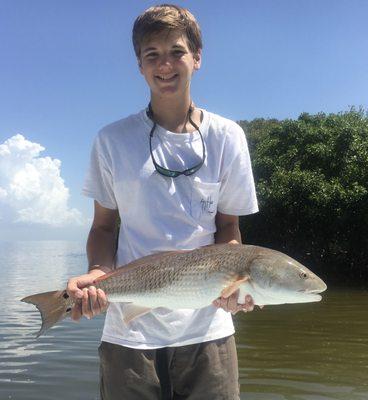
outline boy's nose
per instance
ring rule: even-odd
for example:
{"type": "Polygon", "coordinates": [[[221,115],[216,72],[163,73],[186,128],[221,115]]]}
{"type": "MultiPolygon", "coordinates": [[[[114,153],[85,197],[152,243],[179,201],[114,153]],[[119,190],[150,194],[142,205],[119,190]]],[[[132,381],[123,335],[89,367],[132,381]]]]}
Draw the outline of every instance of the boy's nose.
{"type": "Polygon", "coordinates": [[[172,64],[169,56],[163,55],[159,60],[159,68],[163,68],[163,69],[167,68],[171,68],[172,64]]]}

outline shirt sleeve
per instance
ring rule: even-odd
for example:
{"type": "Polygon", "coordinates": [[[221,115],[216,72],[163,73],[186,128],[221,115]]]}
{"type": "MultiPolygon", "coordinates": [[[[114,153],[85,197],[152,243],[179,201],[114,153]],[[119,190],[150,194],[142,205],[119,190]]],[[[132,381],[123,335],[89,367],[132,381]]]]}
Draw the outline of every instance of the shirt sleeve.
{"type": "Polygon", "coordinates": [[[96,138],[93,145],[90,158],[90,162],[86,177],[82,191],[82,194],[95,200],[101,205],[106,208],[112,209],[116,209],[118,208],[114,193],[114,188],[111,162],[108,162],[108,152],[101,139],[101,133],[96,138]]]}
{"type": "Polygon", "coordinates": [[[225,150],[224,171],[221,179],[219,196],[218,211],[224,214],[235,215],[246,215],[258,212],[258,206],[254,181],[247,141],[243,130],[239,125],[234,123],[229,129],[225,150]]]}

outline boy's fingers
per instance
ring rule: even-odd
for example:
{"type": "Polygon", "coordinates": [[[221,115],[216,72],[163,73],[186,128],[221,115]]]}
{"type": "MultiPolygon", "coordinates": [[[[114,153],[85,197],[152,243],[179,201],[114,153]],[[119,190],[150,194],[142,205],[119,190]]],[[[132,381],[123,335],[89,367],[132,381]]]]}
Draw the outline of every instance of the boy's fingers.
{"type": "Polygon", "coordinates": [[[88,289],[86,288],[83,289],[82,308],[82,313],[85,317],[89,319],[92,317],[92,313],[91,313],[88,293],[88,289]]]}
{"type": "Polygon", "coordinates": [[[94,316],[102,312],[106,311],[108,305],[108,301],[106,295],[101,289],[97,289],[91,285],[91,287],[82,289],[82,299],[77,300],[72,309],[71,314],[71,318],[77,322],[83,315],[88,319],[90,319],[94,316]]]}
{"type": "Polygon", "coordinates": [[[88,289],[88,294],[89,306],[90,312],[92,317],[97,314],[100,313],[100,308],[99,304],[97,300],[97,294],[96,289],[94,286],[90,286],[88,289]]]}
{"type": "Polygon", "coordinates": [[[103,312],[107,309],[108,305],[108,301],[106,296],[103,290],[99,289],[97,289],[97,300],[99,304],[101,311],[102,312],[103,312]]]}
{"type": "MultiPolygon", "coordinates": [[[[245,296],[245,300],[244,304],[241,304],[237,303],[238,299],[238,291],[237,291],[227,298],[220,297],[215,300],[214,300],[212,304],[217,307],[223,308],[226,311],[231,312],[235,314],[239,311],[245,311],[243,312],[253,311],[255,305],[252,296],[249,295],[245,296]]],[[[264,306],[260,306],[261,309],[264,306]]]]}
{"type": "Polygon", "coordinates": [[[82,311],[81,302],[79,299],[74,305],[72,308],[71,315],[72,320],[77,321],[82,317],[82,311]]]}
{"type": "Polygon", "coordinates": [[[235,292],[228,298],[228,302],[227,305],[228,311],[233,313],[236,312],[237,308],[237,302],[238,296],[237,292],[235,292]]]}
{"type": "MultiPolygon", "coordinates": [[[[81,300],[83,297],[83,288],[88,287],[86,286],[92,285],[97,275],[95,274],[88,273],[77,277],[71,278],[68,280],[67,287],[66,289],[68,293],[72,298],[76,299],[80,298],[81,300]]],[[[105,274],[102,271],[101,274],[105,274]]]]}
{"type": "Polygon", "coordinates": [[[221,298],[222,303],[221,307],[226,311],[229,312],[230,310],[230,304],[231,296],[227,297],[229,298],[221,298]]]}
{"type": "Polygon", "coordinates": [[[100,289],[97,290],[94,286],[88,286],[94,283],[96,276],[89,274],[79,276],[69,279],[67,285],[66,290],[70,297],[76,301],[71,311],[71,317],[74,321],[78,321],[83,315],[89,319],[102,312],[106,311],[108,304],[107,298],[104,292],[100,289]]]}
{"type": "Polygon", "coordinates": [[[224,310],[227,305],[227,299],[223,298],[224,297],[220,297],[216,299],[213,303],[213,305],[214,305],[219,308],[223,308],[224,308],[224,310]]]}
{"type": "Polygon", "coordinates": [[[68,280],[68,281],[66,289],[67,293],[73,298],[76,299],[80,298],[79,299],[83,297],[83,293],[81,289],[78,286],[78,281],[76,278],[72,278],[68,280]]]}
{"type": "Polygon", "coordinates": [[[237,300],[238,296],[237,292],[233,293],[233,294],[226,298],[222,297],[220,297],[215,300],[214,300],[212,304],[217,307],[222,308],[226,311],[228,312],[232,312],[236,310],[237,304],[237,300]]]}
{"type": "Polygon", "coordinates": [[[241,305],[241,308],[244,312],[253,311],[254,307],[254,303],[253,298],[249,295],[248,294],[245,298],[245,303],[241,305]]]}
{"type": "Polygon", "coordinates": [[[94,316],[99,314],[107,309],[108,303],[105,293],[100,289],[96,289],[93,285],[88,288],[83,288],[83,297],[81,303],[81,307],[82,313],[87,319],[91,319],[94,316]]]}
{"type": "Polygon", "coordinates": [[[219,307],[220,303],[220,299],[219,298],[215,299],[212,303],[212,305],[216,306],[214,307],[219,307]]]}
{"type": "Polygon", "coordinates": [[[83,297],[83,291],[82,289],[93,282],[93,278],[90,275],[86,274],[81,276],[72,278],[68,281],[66,290],[71,297],[75,299],[82,299],[83,297]]]}

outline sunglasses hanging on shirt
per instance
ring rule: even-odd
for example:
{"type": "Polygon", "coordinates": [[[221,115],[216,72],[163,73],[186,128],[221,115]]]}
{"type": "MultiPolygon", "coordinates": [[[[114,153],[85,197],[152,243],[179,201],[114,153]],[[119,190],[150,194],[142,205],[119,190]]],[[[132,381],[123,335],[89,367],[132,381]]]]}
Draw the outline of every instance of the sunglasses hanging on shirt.
{"type": "Polygon", "coordinates": [[[193,113],[194,108],[191,103],[187,115],[188,119],[191,124],[199,133],[202,143],[202,147],[203,149],[201,161],[197,164],[190,168],[180,171],[168,169],[159,165],[154,157],[152,149],[152,137],[157,125],[154,119],[151,103],[149,103],[147,111],[147,115],[153,122],[153,126],[150,132],[149,144],[150,146],[150,153],[152,161],[157,172],[166,177],[175,178],[181,175],[189,176],[195,173],[201,168],[204,163],[206,156],[205,145],[203,137],[201,132],[198,126],[194,122],[191,117],[192,111],[193,113]]]}

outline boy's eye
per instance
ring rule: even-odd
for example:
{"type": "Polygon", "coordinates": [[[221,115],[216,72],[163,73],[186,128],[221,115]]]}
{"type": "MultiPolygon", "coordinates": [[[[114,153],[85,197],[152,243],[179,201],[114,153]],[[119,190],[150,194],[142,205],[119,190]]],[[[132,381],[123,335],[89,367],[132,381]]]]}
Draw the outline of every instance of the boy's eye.
{"type": "Polygon", "coordinates": [[[157,56],[157,53],[149,53],[144,57],[151,59],[149,58],[153,58],[157,56]]]}
{"type": "Polygon", "coordinates": [[[177,56],[179,56],[185,54],[185,52],[181,50],[175,50],[173,53],[177,56]]]}

